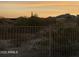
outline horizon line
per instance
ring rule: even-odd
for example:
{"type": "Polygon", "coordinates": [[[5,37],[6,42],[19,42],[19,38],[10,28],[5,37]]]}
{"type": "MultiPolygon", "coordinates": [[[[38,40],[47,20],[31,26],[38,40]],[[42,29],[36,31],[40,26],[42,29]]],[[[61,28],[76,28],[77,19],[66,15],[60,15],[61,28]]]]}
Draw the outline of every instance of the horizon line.
{"type": "MultiPolygon", "coordinates": [[[[36,18],[37,17],[44,18],[52,17],[56,17],[62,15],[66,15],[67,14],[76,16],[79,15],[79,14],[73,14],[69,13],[66,13],[62,14],[56,15],[44,17],[43,16],[41,17],[37,14],[36,18]]],[[[0,18],[15,18],[24,17],[28,18],[32,16],[33,15],[29,16],[24,16],[12,17],[0,16],[0,18]]],[[[34,14],[33,16],[35,16],[34,14]]]]}

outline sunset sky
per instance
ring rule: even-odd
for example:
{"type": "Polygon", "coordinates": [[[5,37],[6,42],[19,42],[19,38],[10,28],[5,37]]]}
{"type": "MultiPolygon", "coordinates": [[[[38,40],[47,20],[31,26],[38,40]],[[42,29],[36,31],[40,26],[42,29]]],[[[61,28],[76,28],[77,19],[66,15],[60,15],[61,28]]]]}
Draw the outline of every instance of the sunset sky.
{"type": "Polygon", "coordinates": [[[31,11],[32,11],[37,14],[40,16],[38,17],[45,17],[52,16],[56,16],[62,14],[68,13],[76,15],[77,14],[79,14],[79,2],[55,2],[51,1],[53,2],[0,2],[0,16],[9,17],[11,18],[12,17],[27,16],[30,16],[31,15],[31,11]]]}

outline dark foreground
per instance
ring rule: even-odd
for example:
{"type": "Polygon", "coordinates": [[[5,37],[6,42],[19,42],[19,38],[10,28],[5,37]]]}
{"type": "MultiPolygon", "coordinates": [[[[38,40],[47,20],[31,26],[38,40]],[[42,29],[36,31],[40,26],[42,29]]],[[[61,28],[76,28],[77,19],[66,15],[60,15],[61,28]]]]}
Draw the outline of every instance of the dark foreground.
{"type": "Polygon", "coordinates": [[[79,16],[77,16],[66,14],[67,15],[62,15],[55,17],[44,18],[40,18],[35,16],[30,17],[28,21],[27,18],[23,18],[23,17],[15,19],[9,19],[5,20],[7,18],[1,18],[4,19],[4,21],[2,20],[0,20],[0,57],[4,56],[9,57],[74,57],[79,56],[79,16]]]}

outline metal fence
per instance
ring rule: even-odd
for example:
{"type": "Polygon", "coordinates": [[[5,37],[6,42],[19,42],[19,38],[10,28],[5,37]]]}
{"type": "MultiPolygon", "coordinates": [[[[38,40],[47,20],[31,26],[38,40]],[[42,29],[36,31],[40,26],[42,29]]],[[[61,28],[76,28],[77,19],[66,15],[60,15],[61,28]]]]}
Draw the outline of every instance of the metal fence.
{"type": "MultiPolygon", "coordinates": [[[[61,36],[57,37],[59,36],[56,36],[60,34],[57,34],[57,33],[53,31],[52,26],[1,26],[0,29],[0,40],[11,40],[11,42],[15,45],[17,45],[17,47],[24,43],[25,42],[26,42],[25,46],[30,45],[28,46],[32,46],[33,49],[31,50],[35,51],[30,53],[29,51],[31,57],[32,56],[49,56],[47,57],[52,56],[72,56],[72,48],[70,46],[70,42],[69,44],[67,40],[66,39],[66,38],[62,40],[61,41],[59,37],[60,37],[63,38],[64,35],[65,37],[65,32],[62,37],[61,36]],[[31,43],[28,43],[29,42],[31,43]]],[[[26,56],[30,55],[28,54],[29,55],[24,55],[26,56]]],[[[73,32],[72,35],[74,35],[73,32]]]]}

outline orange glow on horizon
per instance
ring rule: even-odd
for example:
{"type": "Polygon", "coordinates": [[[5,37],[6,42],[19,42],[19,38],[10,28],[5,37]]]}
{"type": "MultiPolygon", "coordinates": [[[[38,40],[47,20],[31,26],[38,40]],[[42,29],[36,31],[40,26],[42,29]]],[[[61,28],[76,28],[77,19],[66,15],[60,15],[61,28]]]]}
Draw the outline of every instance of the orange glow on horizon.
{"type": "Polygon", "coordinates": [[[57,2],[53,1],[55,2],[51,1],[53,2],[0,2],[0,16],[7,17],[13,17],[26,16],[30,16],[31,12],[32,11],[37,14],[38,14],[39,17],[45,17],[52,16],[56,16],[62,14],[68,13],[76,15],[77,14],[79,14],[79,2],[57,2]]]}

